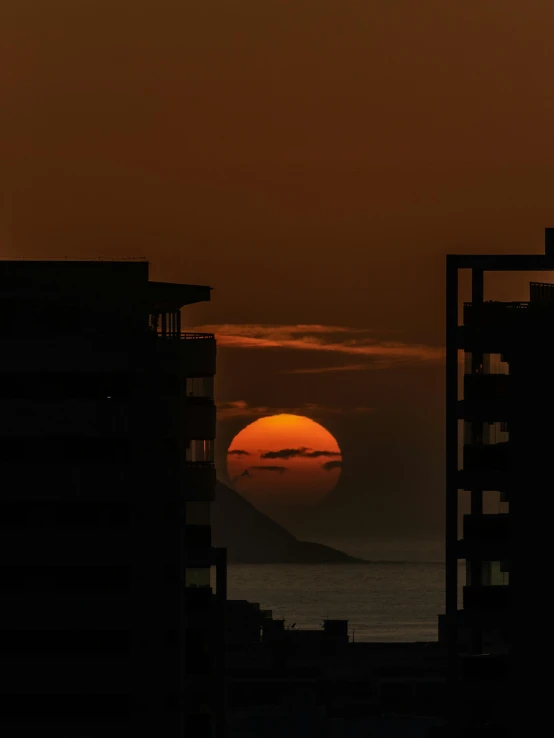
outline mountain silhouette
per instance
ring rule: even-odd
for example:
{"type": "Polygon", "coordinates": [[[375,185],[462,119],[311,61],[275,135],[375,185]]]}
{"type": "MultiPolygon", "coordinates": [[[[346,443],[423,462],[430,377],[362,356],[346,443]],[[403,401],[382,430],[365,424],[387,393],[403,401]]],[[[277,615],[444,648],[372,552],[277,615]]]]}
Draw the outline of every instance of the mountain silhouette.
{"type": "Polygon", "coordinates": [[[227,548],[229,563],[265,564],[289,563],[297,564],[367,563],[343,552],[321,544],[299,540],[280,525],[258,510],[244,498],[223,483],[217,482],[215,500],[212,504],[211,522],[212,528],[212,545],[227,548]]]}

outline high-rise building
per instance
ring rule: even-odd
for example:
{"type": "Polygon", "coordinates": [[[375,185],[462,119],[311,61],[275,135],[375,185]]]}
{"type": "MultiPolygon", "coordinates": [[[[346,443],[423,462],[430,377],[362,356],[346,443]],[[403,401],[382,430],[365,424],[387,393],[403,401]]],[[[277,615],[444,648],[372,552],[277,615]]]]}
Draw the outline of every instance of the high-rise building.
{"type": "Polygon", "coordinates": [[[62,738],[142,736],[210,738],[224,734],[223,642],[226,565],[224,552],[211,547],[210,507],[215,485],[213,454],[215,431],[214,381],[216,352],[214,335],[183,332],[181,324],[181,307],[210,299],[210,287],[149,281],[147,261],[23,261],[0,261],[0,734],[8,736],[49,734],[62,738]]]}
{"type": "Polygon", "coordinates": [[[446,613],[441,623],[441,633],[448,645],[450,657],[450,679],[455,721],[460,724],[467,718],[474,721],[471,731],[479,724],[507,726],[511,718],[508,687],[513,648],[525,640],[530,654],[533,628],[539,612],[547,606],[546,589],[538,576],[548,534],[548,517],[539,513],[548,487],[554,433],[551,419],[554,408],[551,388],[554,365],[550,343],[554,327],[554,285],[531,281],[528,302],[486,301],[484,275],[488,272],[554,272],[554,229],[547,229],[545,255],[464,255],[447,257],[447,382],[446,613]],[[461,325],[458,292],[459,270],[471,270],[472,301],[464,304],[461,325]],[[470,499],[464,512],[461,502],[464,496],[470,499]]]}

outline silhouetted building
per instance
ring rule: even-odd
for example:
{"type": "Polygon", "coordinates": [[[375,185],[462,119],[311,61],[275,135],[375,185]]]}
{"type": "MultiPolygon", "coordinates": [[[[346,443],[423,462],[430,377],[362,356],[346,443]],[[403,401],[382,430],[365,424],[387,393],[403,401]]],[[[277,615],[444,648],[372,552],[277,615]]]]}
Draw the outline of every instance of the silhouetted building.
{"type": "MultiPolygon", "coordinates": [[[[508,695],[509,664],[516,641],[525,642],[525,650],[530,653],[530,639],[537,615],[547,607],[546,589],[539,576],[549,534],[549,516],[540,516],[542,493],[551,475],[551,457],[554,440],[552,382],[554,368],[550,339],[554,328],[554,285],[532,282],[528,302],[496,302],[484,300],[484,272],[554,270],[554,230],[546,229],[546,255],[448,256],[447,264],[447,439],[446,556],[446,615],[440,622],[441,636],[448,642],[454,718],[472,732],[486,726],[506,729],[512,717],[508,695]],[[463,268],[471,271],[472,299],[463,306],[463,322],[459,326],[458,273],[463,268]],[[460,396],[460,351],[464,351],[463,400],[460,396]],[[461,500],[464,491],[470,496],[469,508],[461,519],[461,500]],[[465,582],[458,582],[459,560],[465,562],[465,582]],[[517,620],[510,616],[515,607],[517,620]]],[[[523,661],[521,674],[527,673],[523,661]]]]}
{"type": "Polygon", "coordinates": [[[210,509],[215,483],[213,452],[215,429],[213,382],[216,349],[213,335],[182,332],[180,307],[210,299],[210,287],[150,282],[146,261],[5,261],[0,263],[0,662],[0,733],[9,737],[50,734],[63,738],[146,736],[203,738],[224,734],[224,611],[226,571],[224,553],[211,548],[210,509]]]}
{"type": "Polygon", "coordinates": [[[324,620],[322,629],[302,629],[274,619],[255,604],[243,601],[228,601],[228,632],[227,649],[230,738],[240,738],[264,735],[349,736],[386,735],[425,735],[427,727],[440,724],[444,705],[445,667],[444,650],[439,643],[354,643],[349,639],[347,620],[324,620]],[[389,724],[395,716],[402,716],[403,728],[399,733],[389,724]]]}

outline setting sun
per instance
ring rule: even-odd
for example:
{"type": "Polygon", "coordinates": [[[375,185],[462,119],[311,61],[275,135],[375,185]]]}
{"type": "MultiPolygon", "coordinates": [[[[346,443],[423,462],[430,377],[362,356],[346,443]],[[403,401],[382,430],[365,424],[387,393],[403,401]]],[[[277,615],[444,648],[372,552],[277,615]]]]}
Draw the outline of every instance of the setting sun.
{"type": "Polygon", "coordinates": [[[235,436],[228,450],[227,457],[228,474],[235,489],[253,504],[260,507],[276,504],[314,504],[324,498],[335,486],[340,476],[342,463],[341,449],[333,435],[318,423],[306,417],[289,414],[281,414],[262,418],[250,424],[235,436]]]}

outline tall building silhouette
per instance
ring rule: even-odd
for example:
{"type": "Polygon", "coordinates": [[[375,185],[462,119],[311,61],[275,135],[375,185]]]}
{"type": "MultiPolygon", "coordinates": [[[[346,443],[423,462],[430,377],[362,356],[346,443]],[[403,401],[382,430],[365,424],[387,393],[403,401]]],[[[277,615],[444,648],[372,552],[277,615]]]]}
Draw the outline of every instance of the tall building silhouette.
{"type": "Polygon", "coordinates": [[[0,732],[6,736],[51,734],[61,738],[108,738],[112,736],[208,737],[224,735],[223,639],[226,568],[224,552],[211,548],[210,507],[215,485],[213,457],[215,414],[213,392],[216,352],[214,335],[182,332],[181,307],[210,299],[210,287],[148,281],[148,263],[141,261],[0,261],[0,732]]]}
{"type": "Polygon", "coordinates": [[[528,302],[485,301],[484,278],[486,272],[516,271],[529,272],[554,270],[554,229],[546,229],[546,253],[542,255],[447,256],[447,439],[446,554],[446,613],[440,627],[449,649],[454,722],[474,731],[485,725],[506,730],[512,716],[508,687],[514,648],[526,641],[522,654],[529,651],[529,641],[537,615],[546,604],[546,590],[538,575],[549,534],[548,519],[539,514],[541,491],[548,489],[553,441],[552,363],[550,342],[554,324],[554,284],[531,282],[528,302]],[[458,292],[459,270],[471,271],[472,299],[464,305],[460,323],[458,292]],[[460,503],[465,491],[470,503],[464,514],[460,503]],[[463,350],[465,362],[463,370],[460,356],[463,350]]]}

